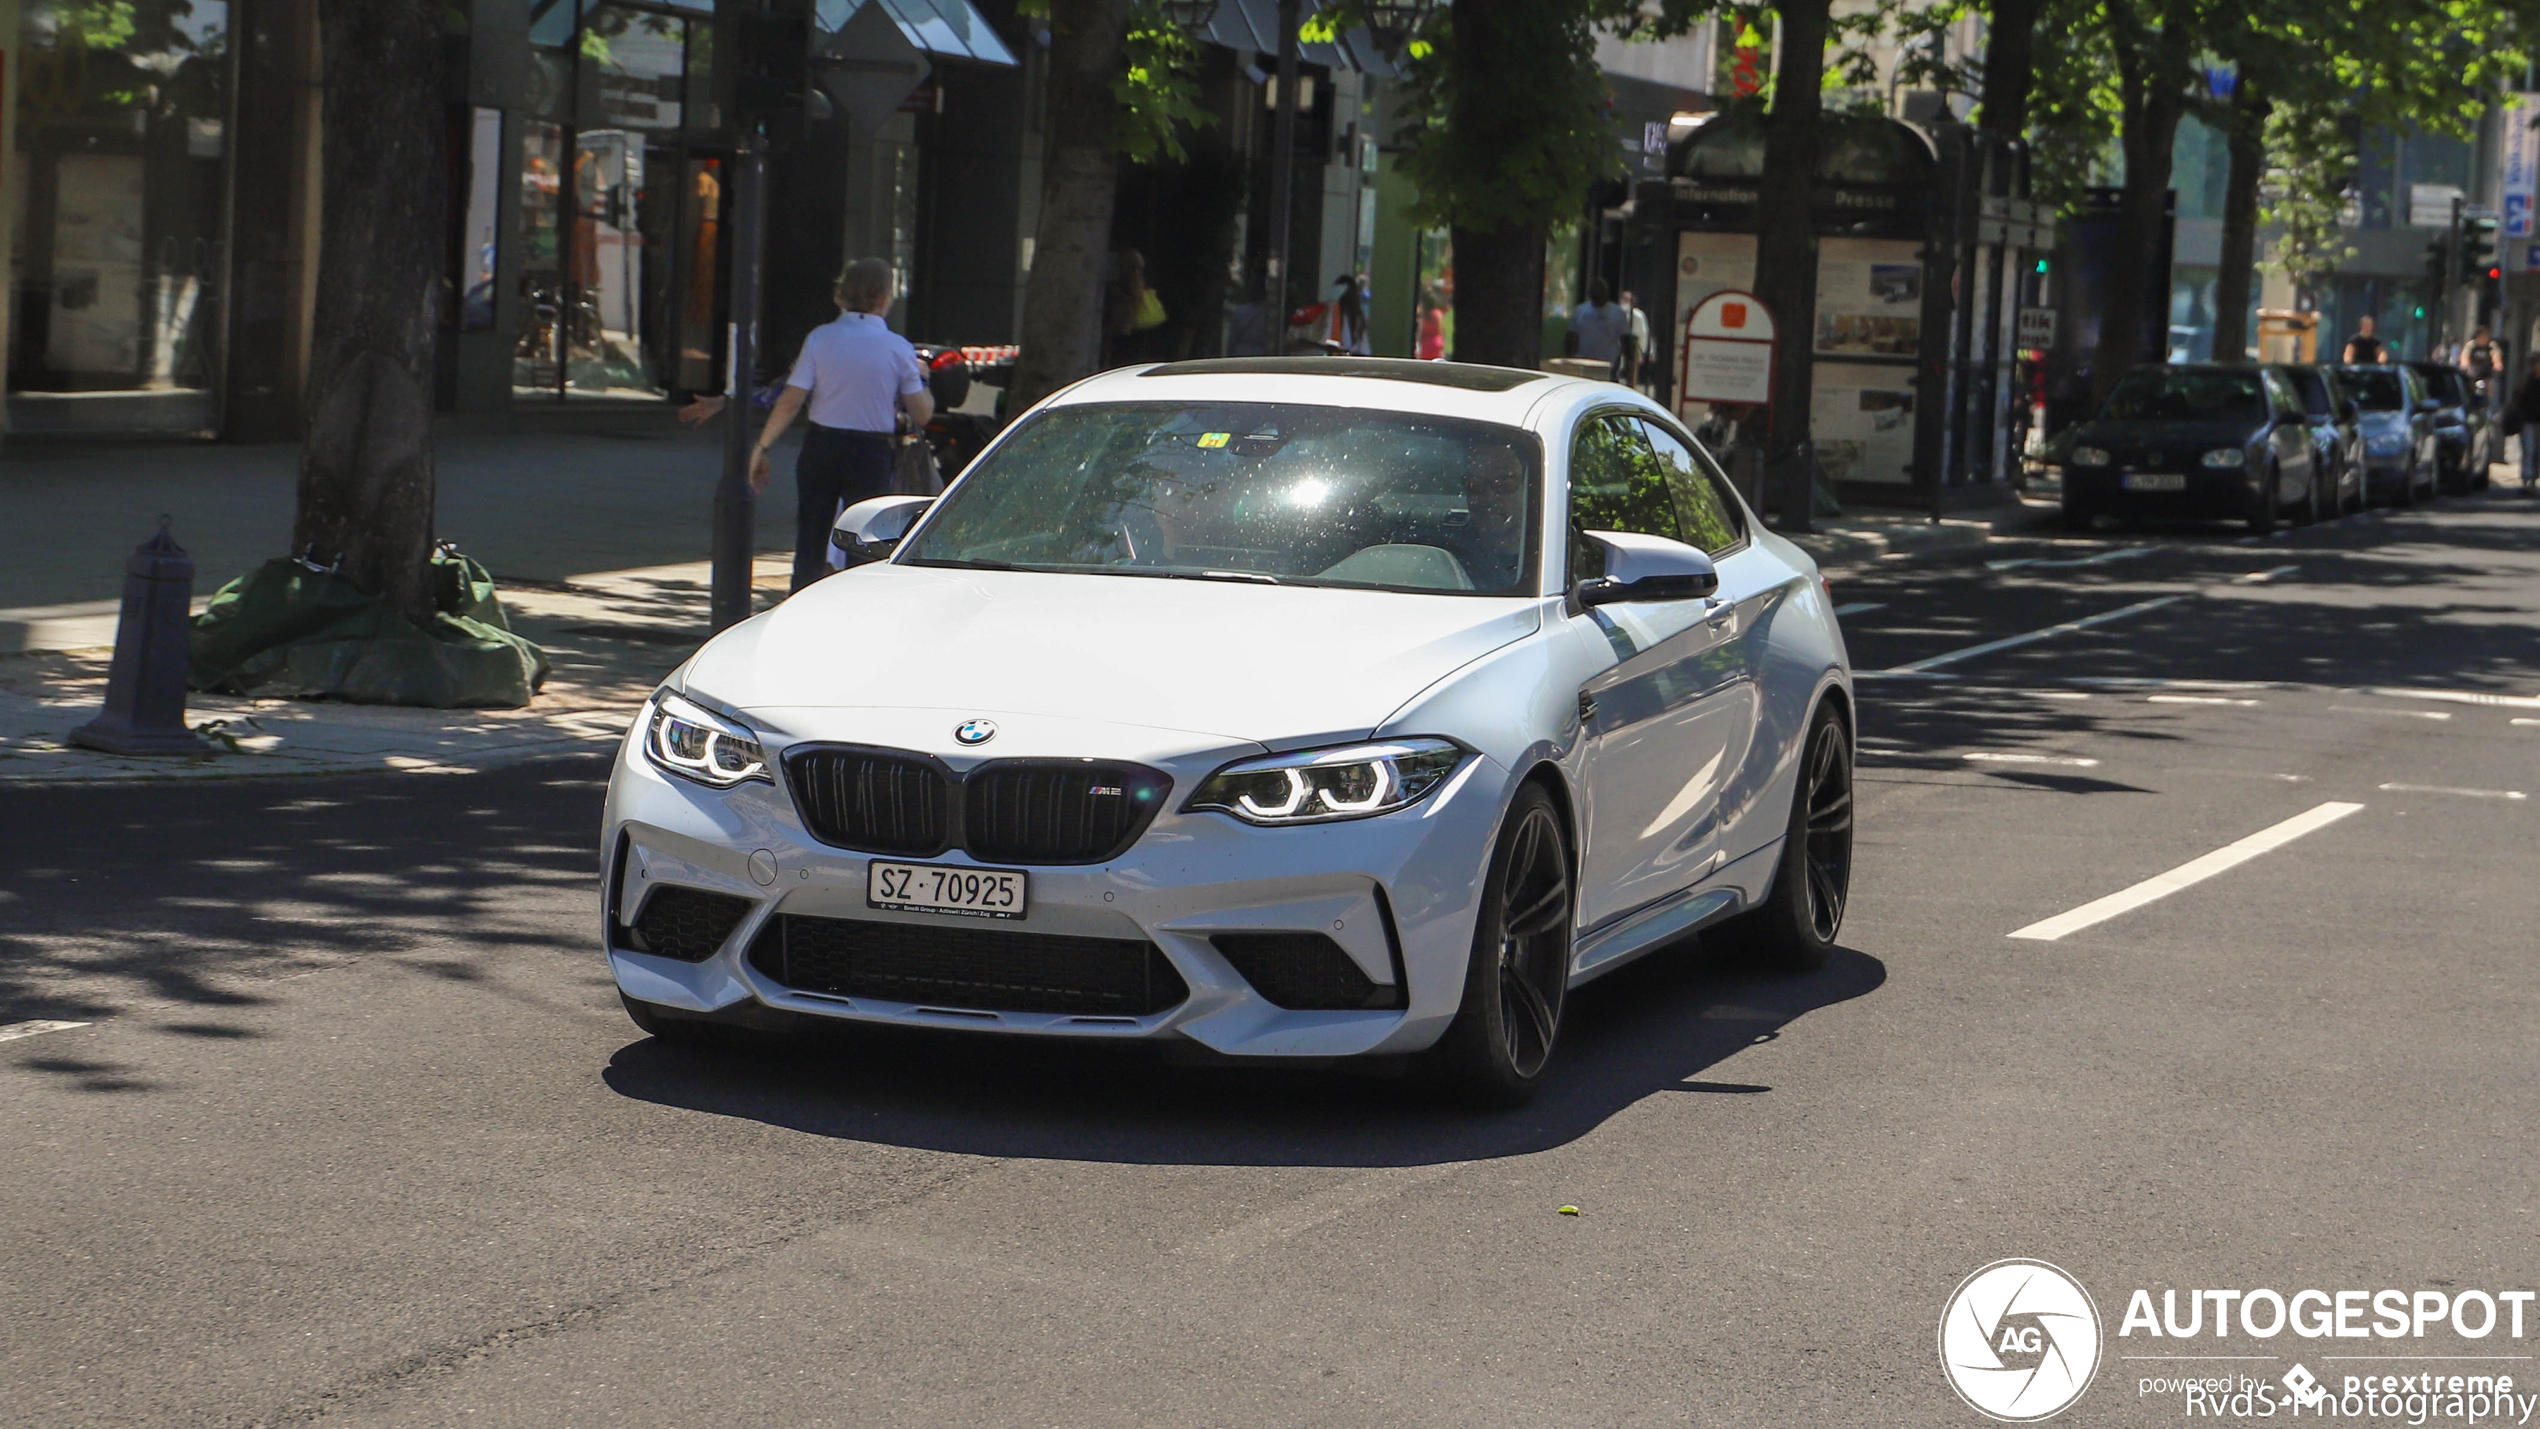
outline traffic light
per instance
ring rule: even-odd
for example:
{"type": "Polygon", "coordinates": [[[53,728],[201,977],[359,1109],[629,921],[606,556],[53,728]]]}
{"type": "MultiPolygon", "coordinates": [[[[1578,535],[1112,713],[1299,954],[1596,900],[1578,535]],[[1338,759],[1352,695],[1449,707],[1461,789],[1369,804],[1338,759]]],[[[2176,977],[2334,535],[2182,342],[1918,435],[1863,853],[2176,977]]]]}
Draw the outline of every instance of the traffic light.
{"type": "Polygon", "coordinates": [[[2461,224],[2462,273],[2471,279],[2481,274],[2491,279],[2499,276],[2496,258],[2497,219],[2493,216],[2465,215],[2461,224]]]}

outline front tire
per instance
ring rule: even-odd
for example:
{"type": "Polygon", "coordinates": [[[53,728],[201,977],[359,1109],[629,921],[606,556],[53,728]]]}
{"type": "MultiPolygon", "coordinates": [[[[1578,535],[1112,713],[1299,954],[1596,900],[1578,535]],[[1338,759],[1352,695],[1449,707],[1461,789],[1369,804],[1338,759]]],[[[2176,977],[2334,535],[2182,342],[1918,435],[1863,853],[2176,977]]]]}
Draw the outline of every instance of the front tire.
{"type": "Polygon", "coordinates": [[[1821,705],[1805,743],[1780,865],[1773,885],[1760,905],[1720,925],[1712,935],[1742,962],[1770,971],[1796,973],[1820,968],[1835,946],[1847,904],[1853,841],[1853,761],[1850,734],[1839,712],[1830,705],[1821,705]]]}
{"type": "Polygon", "coordinates": [[[2260,483],[2246,522],[2248,531],[2254,535],[2270,535],[2276,530],[2278,523],[2278,511],[2280,472],[2270,470],[2260,483]]]}
{"type": "Polygon", "coordinates": [[[1456,1092],[1485,1105],[1512,1107],[1533,1096],[1557,1042],[1570,968],[1575,889],[1568,840],[1554,802],[1540,785],[1528,784],[1514,799],[1488,867],[1460,1011],[1432,1054],[1438,1071],[1456,1092]]]}

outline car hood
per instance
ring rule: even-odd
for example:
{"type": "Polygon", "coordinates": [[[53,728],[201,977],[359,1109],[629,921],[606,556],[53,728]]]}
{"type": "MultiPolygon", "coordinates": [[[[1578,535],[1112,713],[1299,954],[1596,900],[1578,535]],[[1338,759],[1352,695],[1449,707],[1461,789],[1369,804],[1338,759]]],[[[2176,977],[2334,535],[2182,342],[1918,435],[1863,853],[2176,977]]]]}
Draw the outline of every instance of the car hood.
{"type": "Polygon", "coordinates": [[[851,709],[957,711],[959,718],[1033,716],[1205,734],[1282,749],[1363,736],[1419,692],[1460,667],[1540,628],[1538,601],[1147,578],[950,569],[882,563],[832,576],[708,643],[685,668],[682,685],[743,713],[771,715],[776,727],[837,733],[828,722],[788,716],[783,712],[851,709]]]}
{"type": "Polygon", "coordinates": [[[2359,412],[2358,423],[2362,431],[2370,435],[2379,435],[2405,432],[2410,424],[2410,413],[2394,410],[2367,410],[2359,412]]]}
{"type": "Polygon", "coordinates": [[[2095,420],[2086,425],[2079,442],[2120,450],[2176,448],[2181,450],[2246,444],[2257,430],[2257,424],[2248,420],[2208,421],[2095,420]]]}

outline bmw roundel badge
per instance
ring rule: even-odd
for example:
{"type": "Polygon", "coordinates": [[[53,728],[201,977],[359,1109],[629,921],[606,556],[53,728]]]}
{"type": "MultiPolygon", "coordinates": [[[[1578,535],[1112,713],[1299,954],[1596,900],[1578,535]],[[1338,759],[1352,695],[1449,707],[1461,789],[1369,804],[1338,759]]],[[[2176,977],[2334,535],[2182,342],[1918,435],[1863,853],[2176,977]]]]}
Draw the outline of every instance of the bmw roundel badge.
{"type": "Polygon", "coordinates": [[[986,743],[996,735],[998,727],[994,721],[982,718],[973,718],[955,727],[954,736],[957,741],[966,746],[974,746],[986,743]]]}

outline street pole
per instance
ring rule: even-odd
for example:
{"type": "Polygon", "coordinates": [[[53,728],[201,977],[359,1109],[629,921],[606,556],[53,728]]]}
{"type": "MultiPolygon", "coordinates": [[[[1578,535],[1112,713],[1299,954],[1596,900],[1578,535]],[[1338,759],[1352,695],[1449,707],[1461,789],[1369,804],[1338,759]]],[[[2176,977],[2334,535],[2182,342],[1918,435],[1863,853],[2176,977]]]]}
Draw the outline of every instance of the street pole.
{"type": "Polygon", "coordinates": [[[1271,306],[1268,318],[1274,353],[1284,352],[1289,296],[1287,273],[1289,262],[1299,56],[1298,32],[1301,24],[1299,0],[1278,0],[1279,45],[1274,117],[1269,224],[1271,229],[1265,301],[1271,306]]]}
{"type": "Polygon", "coordinates": [[[764,142],[753,133],[735,153],[734,249],[731,282],[727,351],[726,436],[723,470],[714,501],[710,594],[711,629],[719,632],[749,617],[752,603],[755,497],[749,479],[756,439],[753,396],[758,343],[765,180],[764,142]]]}

